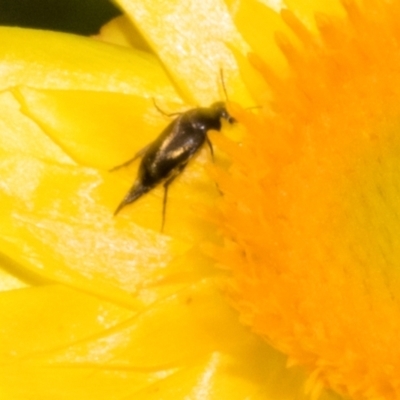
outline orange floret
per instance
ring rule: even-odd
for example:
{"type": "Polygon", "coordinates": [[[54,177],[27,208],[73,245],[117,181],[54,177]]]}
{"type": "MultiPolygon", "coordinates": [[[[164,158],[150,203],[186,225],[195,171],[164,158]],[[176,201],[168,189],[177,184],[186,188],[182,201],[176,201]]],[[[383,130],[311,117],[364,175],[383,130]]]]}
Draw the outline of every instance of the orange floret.
{"type": "Polygon", "coordinates": [[[400,3],[366,0],[359,6],[351,0],[342,1],[348,16],[344,19],[316,15],[319,36],[310,33],[290,11],[282,11],[282,17],[297,36],[301,45],[297,46],[278,33],[276,41],[288,60],[291,71],[287,79],[278,78],[254,55],[250,59],[274,91],[273,102],[259,116],[247,111],[238,112],[237,118],[246,126],[248,132],[242,144],[220,143],[234,160],[230,172],[220,176],[219,186],[224,193],[221,202],[224,229],[230,239],[217,258],[232,270],[230,293],[243,321],[279,349],[289,355],[290,363],[302,363],[312,371],[309,390],[315,392],[323,384],[355,399],[400,399],[400,347],[398,343],[400,332],[400,134],[400,3]]]}

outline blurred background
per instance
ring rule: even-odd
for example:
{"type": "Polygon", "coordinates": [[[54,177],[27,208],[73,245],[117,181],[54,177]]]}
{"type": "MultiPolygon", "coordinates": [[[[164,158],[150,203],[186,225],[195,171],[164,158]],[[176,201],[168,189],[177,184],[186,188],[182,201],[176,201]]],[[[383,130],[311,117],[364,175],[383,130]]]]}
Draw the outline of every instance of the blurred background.
{"type": "Polygon", "coordinates": [[[97,33],[102,25],[114,17],[120,14],[118,8],[109,0],[0,0],[0,25],[38,28],[89,35],[97,33]]]}

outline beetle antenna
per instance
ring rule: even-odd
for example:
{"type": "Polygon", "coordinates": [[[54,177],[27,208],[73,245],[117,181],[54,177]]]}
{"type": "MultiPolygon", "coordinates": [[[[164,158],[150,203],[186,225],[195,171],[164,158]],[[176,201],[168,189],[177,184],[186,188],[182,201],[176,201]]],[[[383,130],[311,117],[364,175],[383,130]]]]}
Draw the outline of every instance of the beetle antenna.
{"type": "Polygon", "coordinates": [[[168,113],[162,110],[157,104],[155,99],[153,98],[152,97],[153,103],[155,107],[161,114],[165,116],[170,117],[176,116],[181,114],[183,114],[179,112],[169,113],[168,113]]]}
{"type": "Polygon", "coordinates": [[[261,106],[252,106],[244,108],[247,110],[256,109],[260,109],[263,107],[261,106]]]}
{"type": "Polygon", "coordinates": [[[220,75],[222,87],[226,98],[226,101],[229,102],[229,98],[227,92],[226,86],[225,84],[224,75],[222,67],[220,69],[220,75]]]}

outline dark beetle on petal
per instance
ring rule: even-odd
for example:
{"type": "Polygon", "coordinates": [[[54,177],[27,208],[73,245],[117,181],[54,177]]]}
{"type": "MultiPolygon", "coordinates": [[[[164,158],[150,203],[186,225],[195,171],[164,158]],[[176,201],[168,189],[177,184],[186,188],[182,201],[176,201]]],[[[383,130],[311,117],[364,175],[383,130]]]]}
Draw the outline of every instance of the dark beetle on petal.
{"type": "Polygon", "coordinates": [[[195,108],[179,114],[171,114],[177,116],[154,141],[140,151],[130,160],[112,169],[114,170],[128,165],[141,156],[141,161],[136,180],[133,185],[115,211],[114,216],[127,205],[132,203],[159,184],[163,183],[164,191],[161,232],[163,231],[168,190],[169,186],[178,175],[182,173],[187,164],[197,152],[201,149],[206,141],[213,157],[213,147],[207,135],[208,130],[221,130],[221,118],[232,124],[237,121],[228,113],[225,102],[217,102],[208,107],[195,108]]]}

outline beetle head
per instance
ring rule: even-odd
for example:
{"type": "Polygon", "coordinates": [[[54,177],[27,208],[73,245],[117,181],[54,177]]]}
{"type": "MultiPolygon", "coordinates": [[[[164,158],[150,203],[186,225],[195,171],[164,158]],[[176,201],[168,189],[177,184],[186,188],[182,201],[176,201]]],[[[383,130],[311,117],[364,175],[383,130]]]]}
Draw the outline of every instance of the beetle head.
{"type": "Polygon", "coordinates": [[[219,101],[221,102],[216,102],[211,105],[210,108],[215,114],[217,118],[221,119],[221,118],[232,124],[233,123],[237,122],[229,113],[226,107],[226,103],[219,101]]]}

